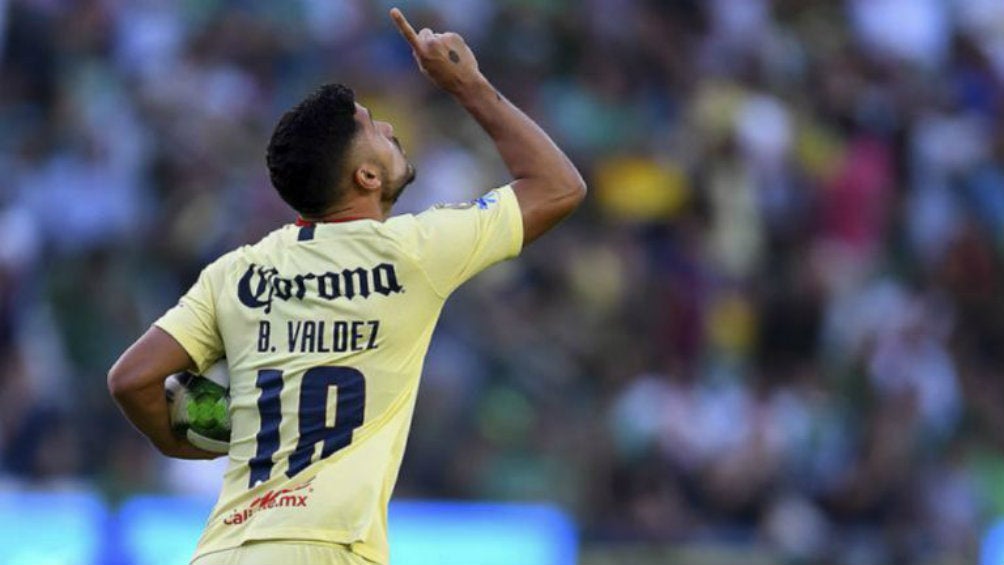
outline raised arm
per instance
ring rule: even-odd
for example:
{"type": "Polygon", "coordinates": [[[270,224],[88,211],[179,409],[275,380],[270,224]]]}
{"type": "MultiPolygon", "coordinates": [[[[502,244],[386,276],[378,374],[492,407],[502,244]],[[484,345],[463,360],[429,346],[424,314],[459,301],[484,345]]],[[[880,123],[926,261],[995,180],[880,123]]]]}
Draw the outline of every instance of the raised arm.
{"type": "Polygon", "coordinates": [[[505,165],[514,179],[513,187],[521,209],[524,227],[524,245],[528,244],[553,227],[580,204],[586,194],[586,186],[579,172],[563,152],[538,125],[500,94],[480,72],[474,55],[461,36],[452,32],[439,34],[426,28],[417,33],[400,11],[394,7],[391,16],[399,30],[410,45],[421,70],[431,81],[454,97],[480,125],[493,140],[505,165]]]}

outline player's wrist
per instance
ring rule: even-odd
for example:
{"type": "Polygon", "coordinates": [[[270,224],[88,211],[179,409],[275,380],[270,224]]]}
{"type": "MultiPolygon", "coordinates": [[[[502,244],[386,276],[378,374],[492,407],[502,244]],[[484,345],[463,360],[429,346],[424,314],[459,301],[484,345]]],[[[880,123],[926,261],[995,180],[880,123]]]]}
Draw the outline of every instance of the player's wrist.
{"type": "Polygon", "coordinates": [[[153,443],[160,453],[167,457],[181,459],[213,459],[221,456],[223,454],[206,451],[193,445],[184,438],[173,435],[168,439],[162,439],[154,440],[153,443]]]}
{"type": "Polygon", "coordinates": [[[156,449],[162,454],[168,457],[176,457],[179,452],[181,451],[182,445],[181,439],[172,433],[168,436],[150,437],[149,439],[156,449]]]}
{"type": "Polygon", "coordinates": [[[449,89],[449,93],[460,103],[464,106],[468,107],[489,98],[496,96],[494,87],[482,73],[478,72],[473,75],[457,81],[456,84],[449,89]]]}

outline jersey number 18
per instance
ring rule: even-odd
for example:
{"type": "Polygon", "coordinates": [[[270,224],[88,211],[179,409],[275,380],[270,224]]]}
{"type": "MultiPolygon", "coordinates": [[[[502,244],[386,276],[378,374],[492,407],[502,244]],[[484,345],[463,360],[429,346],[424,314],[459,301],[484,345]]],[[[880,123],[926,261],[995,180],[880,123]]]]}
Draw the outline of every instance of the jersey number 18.
{"type": "MultiPolygon", "coordinates": [[[[291,478],[311,464],[316,444],[323,442],[320,458],[326,458],[351,443],[354,430],[363,424],[366,392],[363,374],[358,370],[347,367],[331,367],[323,366],[309,369],[305,372],[301,383],[298,414],[298,437],[296,447],[290,456],[286,475],[291,478]],[[327,426],[328,395],[331,387],[337,387],[337,404],[334,426],[327,426]]],[[[258,372],[256,385],[261,392],[257,404],[260,416],[261,426],[256,436],[257,447],[255,456],[250,460],[249,489],[269,479],[274,462],[273,457],[280,444],[279,430],[282,415],[280,397],[284,384],[282,370],[265,369],[258,372]]]]}

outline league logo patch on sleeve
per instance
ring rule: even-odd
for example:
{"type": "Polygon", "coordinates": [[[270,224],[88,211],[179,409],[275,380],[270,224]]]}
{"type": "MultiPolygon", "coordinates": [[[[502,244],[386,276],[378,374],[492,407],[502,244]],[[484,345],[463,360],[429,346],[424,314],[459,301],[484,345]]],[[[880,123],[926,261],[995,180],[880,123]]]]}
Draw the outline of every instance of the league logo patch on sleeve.
{"type": "Polygon", "coordinates": [[[466,201],[468,202],[450,203],[438,203],[433,206],[434,209],[451,210],[465,210],[470,208],[475,205],[474,201],[466,201]]]}
{"type": "Polygon", "coordinates": [[[494,190],[486,194],[470,201],[455,203],[441,203],[434,205],[434,208],[439,209],[465,210],[476,206],[479,210],[486,210],[492,205],[497,203],[499,199],[497,192],[494,190]]]}

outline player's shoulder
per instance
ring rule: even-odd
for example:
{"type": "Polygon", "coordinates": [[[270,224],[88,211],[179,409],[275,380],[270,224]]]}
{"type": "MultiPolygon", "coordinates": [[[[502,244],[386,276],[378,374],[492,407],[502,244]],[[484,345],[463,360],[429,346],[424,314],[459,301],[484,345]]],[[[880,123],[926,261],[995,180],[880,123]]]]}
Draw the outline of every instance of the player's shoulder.
{"type": "Polygon", "coordinates": [[[207,273],[221,276],[232,271],[244,269],[249,263],[253,263],[258,258],[271,252],[277,247],[282,245],[284,240],[291,238],[295,239],[296,226],[292,224],[287,224],[271,232],[263,237],[257,242],[241,245],[221,255],[204,268],[207,273]]]}
{"type": "Polygon", "coordinates": [[[406,236],[417,228],[417,223],[416,214],[410,213],[405,213],[392,216],[384,221],[379,229],[387,236],[395,239],[406,236]]]}
{"type": "Polygon", "coordinates": [[[452,202],[443,202],[435,204],[422,211],[415,214],[407,214],[394,217],[410,228],[420,227],[424,224],[437,221],[437,219],[450,218],[458,213],[467,212],[490,211],[509,204],[515,204],[518,208],[518,202],[515,197],[511,184],[492,189],[477,197],[468,200],[452,202]]]}

